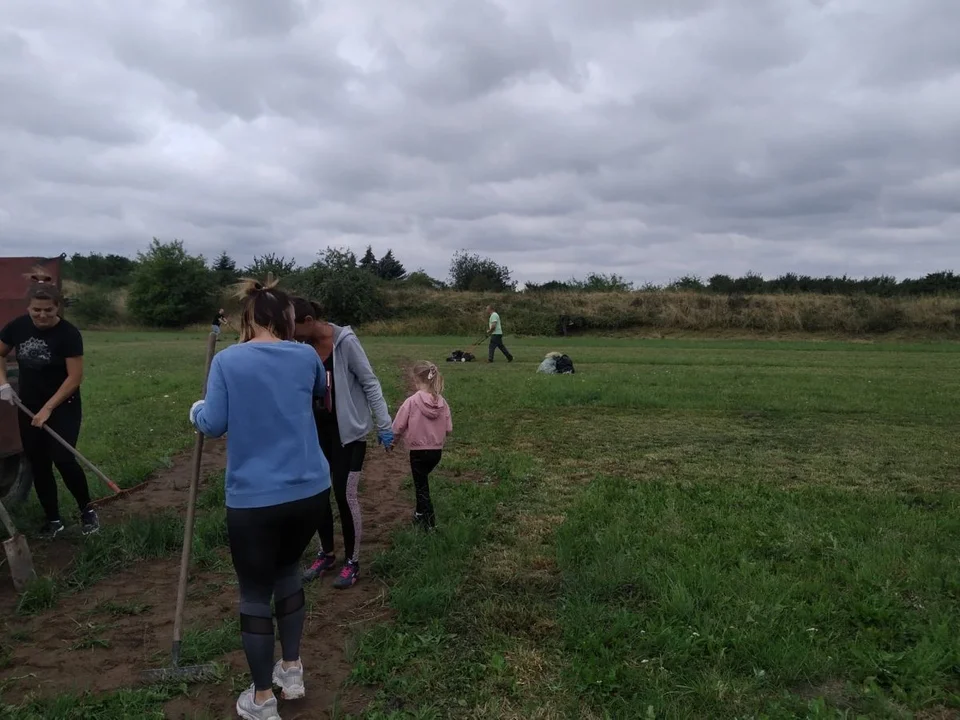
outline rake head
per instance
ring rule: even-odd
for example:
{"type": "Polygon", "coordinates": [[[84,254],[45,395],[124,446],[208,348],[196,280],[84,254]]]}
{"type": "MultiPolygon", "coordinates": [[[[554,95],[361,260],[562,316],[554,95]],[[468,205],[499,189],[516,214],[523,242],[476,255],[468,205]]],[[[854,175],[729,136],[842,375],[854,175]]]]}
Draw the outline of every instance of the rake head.
{"type": "Polygon", "coordinates": [[[219,675],[219,668],[213,663],[188,666],[180,666],[180,642],[176,641],[173,646],[171,666],[167,667],[142,671],[139,677],[143,683],[154,684],[182,682],[197,682],[219,675]]]}
{"type": "Polygon", "coordinates": [[[198,682],[218,675],[218,668],[212,664],[189,666],[176,666],[142,671],[140,677],[142,682],[150,684],[162,684],[184,682],[198,682]]]}

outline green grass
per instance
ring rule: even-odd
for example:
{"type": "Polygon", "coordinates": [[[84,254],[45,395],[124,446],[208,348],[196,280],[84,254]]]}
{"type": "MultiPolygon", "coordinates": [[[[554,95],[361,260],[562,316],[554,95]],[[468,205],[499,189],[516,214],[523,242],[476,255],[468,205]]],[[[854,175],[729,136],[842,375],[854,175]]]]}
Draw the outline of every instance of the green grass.
{"type": "MultiPolygon", "coordinates": [[[[912,717],[917,712],[960,708],[960,570],[955,549],[960,545],[960,445],[960,344],[891,343],[577,340],[519,340],[506,338],[519,362],[443,365],[456,431],[432,484],[441,529],[431,537],[402,529],[390,551],[375,560],[371,569],[389,583],[396,620],[361,634],[352,650],[353,681],[377,688],[369,718],[769,718],[912,717]],[[576,376],[542,377],[533,372],[547,350],[568,351],[578,368],[576,376]]],[[[192,440],[185,414],[199,387],[204,342],[196,335],[90,334],[83,449],[126,485],[137,482],[192,440]]],[[[181,538],[175,521],[159,518],[152,534],[125,527],[106,532],[117,559],[93,542],[67,587],[79,589],[138,558],[175,552],[181,538]]],[[[400,365],[418,359],[442,360],[465,339],[375,338],[364,341],[394,409],[404,393],[400,365]]],[[[140,691],[103,697],[62,699],[10,709],[9,717],[149,717],[162,702],[140,691]]],[[[213,483],[202,496],[197,559],[202,568],[225,569],[222,483],[213,483]]],[[[188,632],[191,661],[209,662],[238,647],[235,623],[188,632]]],[[[31,588],[33,610],[54,604],[61,584],[31,588]]]]}
{"type": "MultiPolygon", "coordinates": [[[[907,717],[921,708],[960,707],[959,576],[955,548],[960,535],[960,459],[955,438],[960,412],[960,346],[948,345],[580,340],[564,343],[511,342],[525,363],[444,365],[457,434],[443,467],[496,478],[496,484],[434,482],[442,532],[435,538],[406,534],[376,567],[389,578],[399,622],[371,630],[359,643],[353,680],[381,687],[376,717],[849,717],[907,717]],[[531,363],[558,346],[571,354],[579,371],[572,377],[535,377],[531,363]]],[[[390,355],[439,359],[456,344],[406,340],[390,343],[390,355]]]]}

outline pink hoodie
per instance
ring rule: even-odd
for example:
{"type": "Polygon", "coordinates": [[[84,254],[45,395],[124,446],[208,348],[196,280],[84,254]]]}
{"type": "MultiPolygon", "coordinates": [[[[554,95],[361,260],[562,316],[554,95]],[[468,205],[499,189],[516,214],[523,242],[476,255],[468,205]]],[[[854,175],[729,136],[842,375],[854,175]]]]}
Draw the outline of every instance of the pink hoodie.
{"type": "Polygon", "coordinates": [[[452,417],[449,407],[444,399],[423,391],[419,391],[407,399],[397,411],[393,425],[394,434],[404,439],[407,450],[442,450],[445,443],[446,435],[452,432],[452,417]]]}

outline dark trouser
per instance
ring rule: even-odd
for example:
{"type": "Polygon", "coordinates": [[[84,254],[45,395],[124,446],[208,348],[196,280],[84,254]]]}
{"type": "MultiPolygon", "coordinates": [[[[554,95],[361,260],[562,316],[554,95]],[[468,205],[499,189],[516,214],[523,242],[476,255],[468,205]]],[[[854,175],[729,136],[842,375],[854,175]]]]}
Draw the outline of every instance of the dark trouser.
{"type": "Polygon", "coordinates": [[[442,450],[410,450],[410,462],[416,497],[416,512],[431,528],[435,523],[435,514],[430,495],[429,484],[429,475],[438,465],[442,456],[442,450]]]}
{"type": "MultiPolygon", "coordinates": [[[[359,503],[358,490],[366,454],[366,440],[355,441],[342,446],[338,435],[331,438],[332,432],[319,434],[321,447],[330,466],[331,482],[338,507],[344,543],[345,559],[359,562],[359,550],[362,537],[362,516],[359,503]]],[[[333,514],[328,501],[317,516],[317,529],[319,535],[322,551],[327,554],[333,554],[335,549],[333,514]]]]}
{"type": "Polygon", "coordinates": [[[240,587],[240,621],[243,646],[256,689],[262,692],[271,688],[274,659],[275,632],[270,603],[273,598],[284,662],[298,661],[305,614],[305,602],[299,567],[300,560],[316,528],[316,516],[323,505],[329,506],[329,489],[315,496],[302,500],[269,507],[244,509],[228,508],[226,517],[231,555],[240,587]]]}
{"type": "Polygon", "coordinates": [[[490,337],[488,361],[493,363],[494,359],[495,350],[499,349],[509,361],[512,361],[513,357],[504,344],[502,335],[491,335],[490,337]]]}
{"type": "MultiPolygon", "coordinates": [[[[63,480],[64,484],[75,499],[81,511],[85,510],[91,501],[86,475],[75,457],[42,428],[33,427],[29,418],[23,412],[18,412],[20,435],[24,453],[31,466],[37,496],[48,520],[60,520],[57,486],[53,470],[55,465],[63,480]]],[[[80,399],[75,398],[60,405],[50,416],[47,425],[72,446],[76,447],[82,423],[82,411],[80,399]]]]}

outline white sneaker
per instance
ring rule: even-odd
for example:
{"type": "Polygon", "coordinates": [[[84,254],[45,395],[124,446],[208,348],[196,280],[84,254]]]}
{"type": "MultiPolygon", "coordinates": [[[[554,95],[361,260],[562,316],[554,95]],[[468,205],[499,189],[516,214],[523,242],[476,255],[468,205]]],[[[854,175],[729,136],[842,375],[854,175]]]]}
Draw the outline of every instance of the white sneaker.
{"type": "Polygon", "coordinates": [[[255,700],[255,687],[252,683],[251,686],[239,696],[236,705],[236,709],[238,716],[244,720],[281,720],[278,710],[278,704],[276,698],[272,697],[261,705],[258,705],[255,700]]]}
{"type": "Polygon", "coordinates": [[[276,686],[281,688],[281,697],[285,700],[294,700],[303,698],[305,695],[305,688],[303,680],[303,669],[302,662],[298,662],[298,665],[285,670],[281,661],[276,663],[273,672],[273,681],[276,686]]]}

